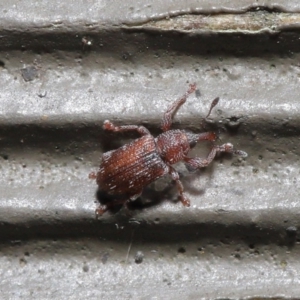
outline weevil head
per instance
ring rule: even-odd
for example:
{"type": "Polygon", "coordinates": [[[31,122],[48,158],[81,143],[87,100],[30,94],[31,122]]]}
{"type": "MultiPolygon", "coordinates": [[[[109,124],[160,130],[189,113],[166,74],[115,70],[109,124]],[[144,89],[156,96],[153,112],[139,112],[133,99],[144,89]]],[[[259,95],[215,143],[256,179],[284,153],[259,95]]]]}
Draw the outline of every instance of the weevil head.
{"type": "Polygon", "coordinates": [[[155,139],[158,152],[164,161],[169,164],[174,164],[184,159],[187,155],[190,150],[200,141],[206,141],[204,140],[212,141],[216,141],[217,135],[213,132],[208,132],[197,134],[182,130],[170,130],[161,134],[155,139]]]}
{"type": "Polygon", "coordinates": [[[182,160],[187,155],[190,150],[190,144],[188,136],[186,131],[180,130],[170,130],[161,134],[155,139],[158,151],[160,155],[165,162],[169,164],[174,164],[182,160]]]}

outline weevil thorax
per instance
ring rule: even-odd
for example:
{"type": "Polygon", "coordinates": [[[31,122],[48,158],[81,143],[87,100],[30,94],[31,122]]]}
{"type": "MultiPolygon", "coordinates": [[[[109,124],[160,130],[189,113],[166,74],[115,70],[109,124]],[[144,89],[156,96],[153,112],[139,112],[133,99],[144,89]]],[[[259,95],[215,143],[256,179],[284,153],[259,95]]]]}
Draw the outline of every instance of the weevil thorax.
{"type": "Polygon", "coordinates": [[[169,130],[159,135],[155,140],[158,151],[161,157],[166,163],[170,164],[174,164],[182,160],[187,155],[190,150],[189,139],[188,141],[187,132],[180,130],[169,130]]]}

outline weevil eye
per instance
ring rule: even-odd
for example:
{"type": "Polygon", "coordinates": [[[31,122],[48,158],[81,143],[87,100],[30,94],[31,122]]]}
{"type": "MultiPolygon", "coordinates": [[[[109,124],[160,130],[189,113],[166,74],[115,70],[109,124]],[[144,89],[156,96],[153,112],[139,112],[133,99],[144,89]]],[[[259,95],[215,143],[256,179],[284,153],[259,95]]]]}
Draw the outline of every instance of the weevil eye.
{"type": "Polygon", "coordinates": [[[185,132],[190,148],[191,148],[195,147],[197,143],[198,139],[198,135],[195,134],[187,131],[185,132]]]}
{"type": "Polygon", "coordinates": [[[197,142],[195,141],[191,141],[189,144],[190,148],[194,148],[196,146],[197,142]]]}

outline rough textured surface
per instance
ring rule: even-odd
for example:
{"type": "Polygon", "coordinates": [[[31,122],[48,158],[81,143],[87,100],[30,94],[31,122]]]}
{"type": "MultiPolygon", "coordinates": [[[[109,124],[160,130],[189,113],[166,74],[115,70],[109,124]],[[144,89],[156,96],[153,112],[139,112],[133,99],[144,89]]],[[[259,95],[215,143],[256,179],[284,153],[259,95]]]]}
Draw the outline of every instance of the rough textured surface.
{"type": "Polygon", "coordinates": [[[88,26],[99,23],[106,24],[119,24],[123,22],[134,23],[147,20],[151,18],[172,16],[173,15],[187,13],[203,13],[207,14],[225,12],[243,12],[249,10],[258,10],[262,8],[273,11],[300,12],[300,4],[298,0],[279,0],[275,1],[269,0],[239,0],[235,1],[229,0],[221,0],[212,2],[205,0],[189,0],[188,2],[179,0],[170,1],[154,0],[150,0],[146,2],[133,0],[113,2],[106,0],[95,0],[87,2],[83,0],[77,1],[72,0],[65,2],[55,0],[50,3],[46,0],[38,1],[31,1],[30,4],[16,0],[13,0],[8,2],[4,1],[0,4],[0,10],[3,15],[2,19],[7,26],[13,23],[25,23],[32,26],[42,25],[49,23],[62,29],[65,26],[72,26],[78,22],[84,23],[88,26]]]}
{"type": "MultiPolygon", "coordinates": [[[[252,7],[253,1],[220,1],[213,7],[210,1],[153,1],[146,4],[137,1],[115,3],[111,1],[76,2],[32,1],[30,5],[17,1],[4,2],[0,4],[2,14],[0,36],[0,161],[0,234],[1,292],[4,298],[19,299],[29,298],[150,299],[175,299],[281,297],[290,298],[299,296],[299,179],[299,103],[300,50],[297,24],[299,1],[256,1],[252,7]],[[97,188],[95,182],[88,179],[89,171],[96,171],[102,153],[126,143],[136,135],[103,133],[102,124],[106,118],[118,124],[143,124],[157,136],[162,113],[169,104],[185,92],[189,82],[197,82],[198,89],[177,114],[174,127],[201,132],[201,119],[207,111],[211,101],[218,95],[221,99],[208,126],[221,131],[220,144],[228,141],[249,153],[247,160],[223,155],[208,168],[191,174],[180,164],[176,166],[192,204],[189,209],[178,203],[176,188],[169,178],[162,179],[148,187],[140,200],[127,210],[105,215],[97,221],[94,214],[97,188]],[[202,32],[196,23],[187,31],[175,28],[173,19],[161,26],[153,27],[153,19],[162,20],[162,16],[183,16],[191,20],[190,13],[205,13],[210,25],[202,32]],[[278,13],[286,24],[273,30],[254,30],[258,24],[263,28],[272,28],[270,20],[278,19],[278,13]],[[225,12],[241,13],[248,10],[249,14],[229,15],[232,31],[226,22],[219,22],[225,12]],[[240,19],[250,27],[239,30],[240,19]],[[264,5],[267,11],[257,10],[264,5]],[[220,16],[209,16],[218,11],[220,16]]],[[[206,156],[210,145],[203,143],[192,154],[206,156]]]]}

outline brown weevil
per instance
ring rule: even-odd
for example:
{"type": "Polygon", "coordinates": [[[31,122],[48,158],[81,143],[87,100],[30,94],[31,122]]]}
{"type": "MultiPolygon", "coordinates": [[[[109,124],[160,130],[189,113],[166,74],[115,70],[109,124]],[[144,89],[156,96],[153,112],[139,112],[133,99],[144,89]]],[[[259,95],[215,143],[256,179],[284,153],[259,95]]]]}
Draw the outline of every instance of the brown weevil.
{"type": "MultiPolygon", "coordinates": [[[[229,143],[221,145],[213,145],[207,157],[203,159],[198,157],[191,158],[187,156],[190,150],[200,141],[216,141],[217,135],[213,132],[206,132],[197,134],[189,132],[185,130],[171,130],[172,120],[177,110],[185,103],[187,98],[196,88],[196,84],[190,84],[189,88],[186,93],[169,107],[164,114],[162,119],[161,128],[163,132],[156,138],[151,135],[146,127],[134,125],[116,126],[111,121],[105,120],[103,126],[104,130],[115,132],[136,131],[141,135],[141,137],[115,150],[110,151],[103,154],[99,170],[96,175],[93,171],[89,177],[95,179],[100,189],[109,195],[117,197],[123,195],[125,199],[119,200],[113,200],[104,205],[100,205],[96,210],[96,215],[99,216],[114,206],[125,204],[138,198],[146,186],[164,175],[169,174],[176,184],[182,204],[185,206],[190,206],[190,202],[185,193],[177,171],[171,165],[183,160],[188,170],[194,170],[205,167],[210,164],[215,157],[217,153],[222,152],[232,153],[244,157],[248,156],[246,152],[233,149],[233,145],[229,143]]],[[[210,110],[205,118],[208,118],[213,108],[217,105],[219,98],[217,98],[211,102],[210,110]]]]}

